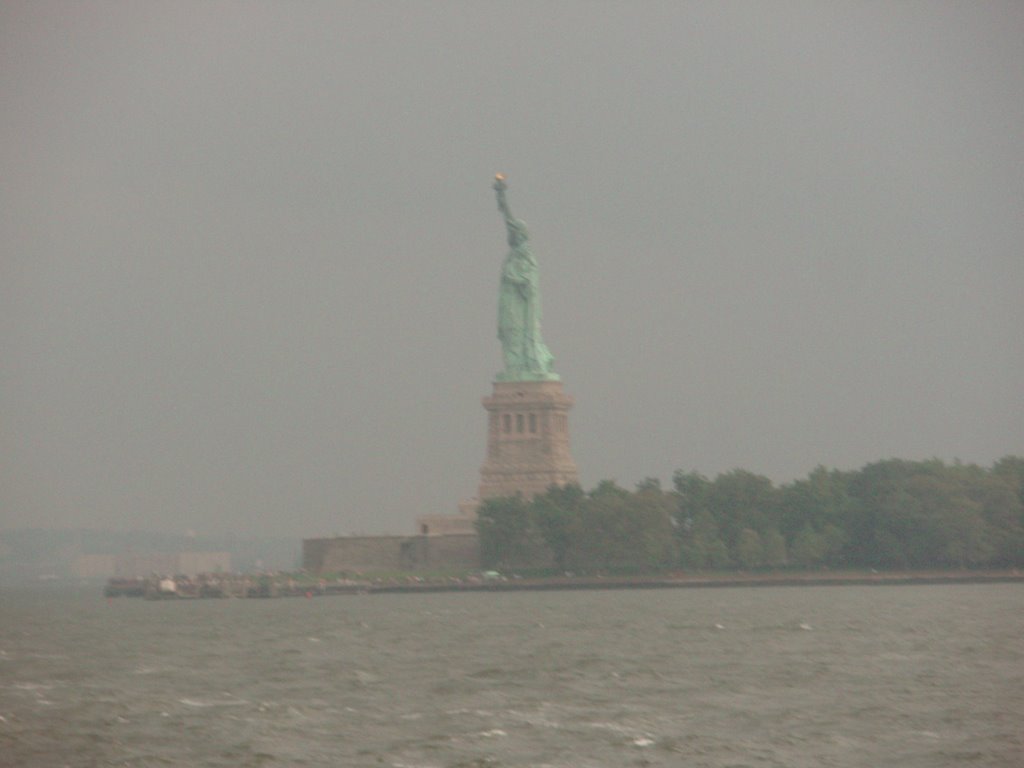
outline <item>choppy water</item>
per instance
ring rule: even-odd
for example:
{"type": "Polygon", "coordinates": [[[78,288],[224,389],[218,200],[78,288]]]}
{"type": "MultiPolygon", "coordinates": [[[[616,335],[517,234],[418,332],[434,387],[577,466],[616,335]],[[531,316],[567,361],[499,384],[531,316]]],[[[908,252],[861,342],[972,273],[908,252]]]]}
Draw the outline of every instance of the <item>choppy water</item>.
{"type": "Polygon", "coordinates": [[[0,764],[15,766],[376,766],[396,767],[604,766],[902,766],[1024,766],[1024,587],[1012,584],[483,594],[380,595],[306,599],[152,602],[124,599],[107,602],[94,590],[72,594],[0,592],[0,764]]]}

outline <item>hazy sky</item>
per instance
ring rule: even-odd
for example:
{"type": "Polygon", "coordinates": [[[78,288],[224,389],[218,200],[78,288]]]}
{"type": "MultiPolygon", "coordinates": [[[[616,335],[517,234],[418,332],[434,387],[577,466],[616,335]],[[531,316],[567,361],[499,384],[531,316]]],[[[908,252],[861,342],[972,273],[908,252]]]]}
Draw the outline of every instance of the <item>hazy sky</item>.
{"type": "Polygon", "coordinates": [[[739,466],[786,483],[820,464],[851,470],[885,457],[957,459],[985,464],[1024,447],[1024,3],[811,2],[3,3],[0,20],[0,526],[93,527],[304,536],[362,532],[413,533],[416,514],[450,512],[476,489],[485,447],[484,397],[502,363],[495,327],[497,286],[506,237],[490,186],[495,171],[507,173],[511,208],[529,224],[542,275],[545,339],[576,406],[571,415],[572,448],[586,488],[611,477],[625,486],[681,468],[713,475],[739,466]]]}

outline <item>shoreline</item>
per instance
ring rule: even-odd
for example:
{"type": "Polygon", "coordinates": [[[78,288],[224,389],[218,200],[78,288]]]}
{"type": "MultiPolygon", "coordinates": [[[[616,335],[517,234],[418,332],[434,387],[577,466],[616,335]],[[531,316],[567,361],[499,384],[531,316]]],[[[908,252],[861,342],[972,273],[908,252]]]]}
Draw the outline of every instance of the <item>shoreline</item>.
{"type": "Polygon", "coordinates": [[[1016,569],[977,571],[871,571],[752,573],[679,573],[657,576],[572,576],[527,578],[506,576],[425,579],[411,575],[403,580],[378,581],[354,579],[321,580],[317,583],[298,581],[284,573],[276,579],[272,575],[219,577],[204,576],[198,581],[152,577],[147,579],[111,579],[104,590],[105,597],[137,597],[149,599],[258,599],[288,597],[316,597],[340,595],[409,594],[469,592],[582,591],[639,589],[697,589],[842,586],[889,586],[914,585],[1024,583],[1024,574],[1016,569]]]}
{"type": "Polygon", "coordinates": [[[490,592],[649,589],[691,589],[757,587],[867,586],[919,585],[934,584],[1024,583],[1024,572],[1008,571],[898,572],[851,572],[792,574],[743,574],[687,575],[664,577],[580,577],[520,578],[472,583],[449,583],[373,584],[368,586],[365,593],[490,592]]]}

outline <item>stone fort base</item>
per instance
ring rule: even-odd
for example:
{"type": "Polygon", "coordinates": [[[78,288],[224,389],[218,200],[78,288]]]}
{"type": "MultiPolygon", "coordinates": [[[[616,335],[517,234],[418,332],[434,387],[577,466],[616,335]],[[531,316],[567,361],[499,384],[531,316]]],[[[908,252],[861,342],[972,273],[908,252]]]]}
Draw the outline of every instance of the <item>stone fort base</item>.
{"type": "Polygon", "coordinates": [[[479,568],[479,542],[475,533],[435,536],[361,536],[309,539],[303,540],[303,570],[318,575],[341,572],[371,574],[377,572],[471,570],[479,568]]]}

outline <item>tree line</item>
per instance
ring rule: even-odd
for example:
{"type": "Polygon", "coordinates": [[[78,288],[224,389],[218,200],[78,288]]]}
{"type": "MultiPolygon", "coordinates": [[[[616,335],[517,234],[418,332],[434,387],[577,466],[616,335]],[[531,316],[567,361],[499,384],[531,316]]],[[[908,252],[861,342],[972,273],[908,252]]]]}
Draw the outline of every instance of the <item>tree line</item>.
{"type": "Polygon", "coordinates": [[[956,462],[884,460],[851,472],[817,467],[807,477],[777,487],[767,478],[739,468],[710,479],[695,471],[675,471],[672,490],[664,490],[658,478],[646,478],[631,491],[606,480],[587,493],[579,486],[554,487],[528,501],[520,496],[484,500],[477,519],[483,565],[490,568],[528,568],[578,572],[641,572],[671,569],[848,568],[960,568],[1024,566],[1024,457],[1006,456],[988,468],[956,462]]]}

